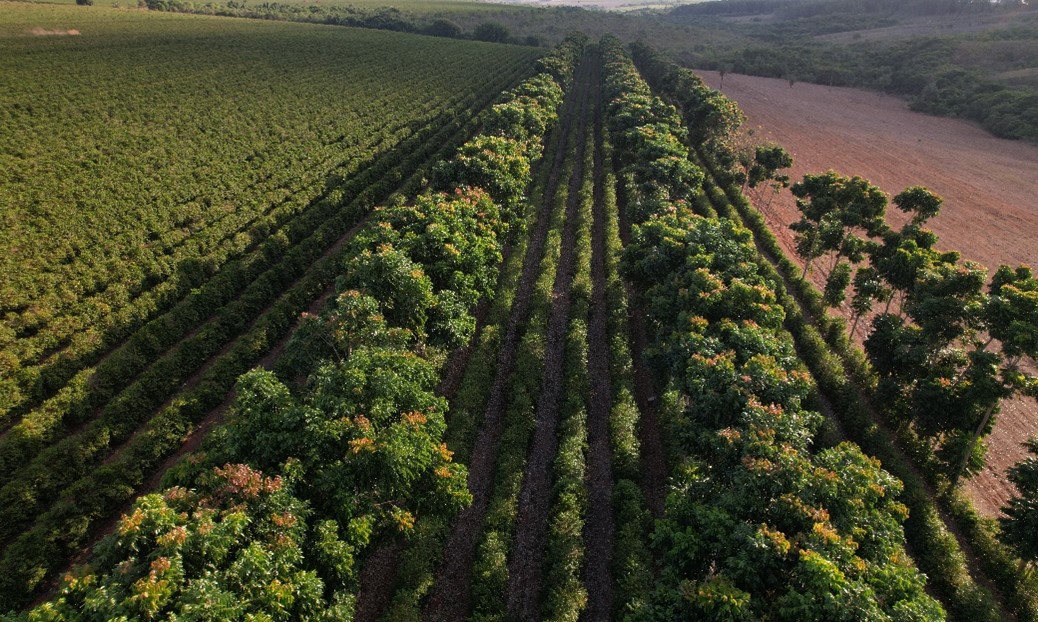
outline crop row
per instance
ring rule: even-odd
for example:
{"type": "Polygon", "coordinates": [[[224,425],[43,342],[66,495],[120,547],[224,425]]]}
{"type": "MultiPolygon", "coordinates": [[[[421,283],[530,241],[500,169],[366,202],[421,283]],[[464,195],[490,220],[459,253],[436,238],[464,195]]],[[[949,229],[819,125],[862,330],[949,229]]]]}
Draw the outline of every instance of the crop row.
{"type": "MultiPolygon", "coordinates": [[[[643,457],[640,428],[645,425],[635,397],[635,376],[630,323],[640,320],[631,316],[626,288],[620,274],[620,262],[623,250],[620,234],[620,216],[622,208],[617,196],[617,176],[608,164],[602,180],[601,214],[604,219],[605,300],[608,311],[607,324],[610,390],[609,435],[613,482],[611,499],[615,530],[613,555],[610,574],[615,586],[611,618],[620,619],[624,613],[640,608],[652,587],[652,560],[649,544],[652,522],[641,483],[644,479],[641,461],[643,457]]],[[[603,127],[603,163],[612,163],[613,156],[607,128],[603,127]]]]}
{"type": "MultiPolygon", "coordinates": [[[[411,203],[379,209],[344,249],[338,299],[328,311],[305,320],[286,350],[297,364],[292,373],[310,372],[297,395],[270,372],[254,371],[240,378],[233,416],[207,441],[205,453],[178,469],[172,479],[189,486],[142,498],[102,549],[101,569],[88,580],[71,582],[59,598],[40,611],[100,607],[95,613],[147,615],[190,612],[201,592],[211,599],[225,589],[237,590],[234,611],[282,616],[322,615],[334,618],[351,615],[356,584],[355,562],[370,543],[413,530],[417,516],[453,513],[466,502],[465,469],[452,462],[450,451],[441,442],[446,404],[432,393],[445,350],[463,346],[474,325],[473,308],[491,290],[509,225],[520,221],[512,174],[526,175],[529,168],[511,166],[539,152],[540,129],[551,123],[561,92],[549,73],[542,73],[516,88],[484,117],[487,132],[462,145],[455,157],[434,167],[434,188],[411,203]],[[236,520],[221,503],[238,494],[248,502],[288,504],[292,510],[274,514],[287,539],[279,546],[315,552],[306,562],[301,554],[283,559],[262,533],[249,529],[231,534],[231,543],[213,540],[201,552],[191,547],[236,520]],[[191,495],[203,496],[182,523],[163,533],[138,527],[168,516],[168,507],[191,495]],[[260,562],[255,555],[276,556],[272,563],[242,576],[240,564],[260,562]],[[160,575],[164,592],[147,592],[160,575]],[[109,595],[103,603],[90,596],[99,589],[109,595]],[[486,181],[486,190],[472,184],[477,177],[486,181]],[[202,577],[198,555],[208,559],[202,577]],[[307,522],[299,533],[283,530],[307,522]],[[223,581],[238,573],[233,586],[223,581]],[[287,489],[288,500],[277,496],[287,489]]],[[[571,56],[564,47],[539,66],[571,56]]]]}
{"type": "MultiPolygon", "coordinates": [[[[584,539],[589,507],[587,485],[588,425],[591,385],[589,374],[589,328],[593,282],[591,273],[592,233],[594,214],[594,183],[595,149],[593,128],[588,127],[585,137],[583,177],[577,198],[579,205],[575,243],[573,249],[575,268],[570,285],[570,305],[563,366],[565,373],[558,425],[558,447],[553,463],[552,488],[540,492],[551,497],[545,546],[542,586],[542,606],[537,619],[576,621],[587,605],[589,593],[582,579],[587,543],[584,539]]],[[[590,117],[590,111],[585,109],[585,118],[590,117]]]]}
{"type": "Polygon", "coordinates": [[[956,539],[945,524],[942,515],[952,518],[955,531],[974,551],[981,571],[994,580],[1008,608],[1025,620],[1038,620],[1038,592],[1018,571],[1018,563],[1010,551],[993,536],[990,525],[980,519],[970,503],[957,490],[945,491],[935,500],[930,492],[933,488],[919,474],[919,467],[926,471],[926,464],[915,464],[897,445],[905,441],[874,425],[876,418],[867,387],[876,386],[876,380],[861,351],[854,347],[848,336],[846,323],[827,314],[820,293],[811,282],[802,277],[800,268],[787,258],[759,212],[731,185],[722,192],[716,191],[718,202],[730,204],[733,218],[741,218],[753,231],[757,242],[773,263],[775,281],[784,283],[791,293],[783,302],[796,322],[791,329],[823,389],[838,406],[844,428],[864,447],[884,461],[906,484],[905,497],[912,516],[906,524],[909,540],[922,568],[940,585],[962,619],[983,619],[995,610],[990,594],[974,583],[970,575],[975,573],[956,539]]]}
{"type": "MultiPolygon", "coordinates": [[[[73,454],[66,445],[81,439],[76,437],[41,454],[38,468],[28,472],[43,475],[27,482],[29,492],[53,490],[49,497],[17,495],[3,509],[11,518],[6,524],[12,528],[32,522],[30,529],[20,534],[12,530],[7,536],[18,536],[8,544],[0,564],[6,572],[1,591],[11,604],[20,602],[29,591],[38,587],[51,569],[59,566],[90,537],[91,527],[101,518],[122,507],[165,456],[178,448],[183,439],[211,410],[222,402],[238,375],[244,372],[284,335],[300,312],[335,278],[342,253],[320,259],[286,293],[275,289],[276,301],[265,308],[261,318],[243,324],[244,331],[217,358],[207,363],[193,384],[140,427],[127,430],[129,440],[111,457],[98,466],[76,458],[100,447],[89,443],[73,454]],[[57,495],[51,509],[36,514],[26,511],[57,495]],[[40,459],[49,457],[66,462],[60,471],[40,459]]],[[[359,202],[341,212],[347,217],[359,218],[365,203],[359,202]]],[[[4,487],[4,493],[15,495],[19,479],[4,487]]],[[[109,440],[108,433],[96,437],[102,442],[109,440]]],[[[296,255],[304,255],[303,247],[297,247],[296,255]]],[[[387,185],[378,191],[384,193],[390,189],[387,185]]],[[[146,410],[131,410],[146,415],[146,410]]]]}
{"type": "Polygon", "coordinates": [[[546,156],[530,194],[531,203],[540,206],[528,215],[529,239],[518,240],[503,270],[500,288],[453,403],[447,436],[448,446],[470,465],[469,486],[475,501],[454,523],[426,522],[402,555],[395,592],[384,619],[398,620],[468,616],[470,603],[497,603],[496,611],[503,611],[507,540],[503,549],[491,543],[490,556],[475,552],[485,516],[516,510],[501,506],[496,498],[505,487],[518,494],[526,442],[532,430],[534,405],[539,387],[544,334],[543,327],[560,243],[559,235],[565,195],[557,193],[558,180],[568,176],[561,165],[572,141],[570,125],[574,109],[571,95],[561,112],[564,122],[548,143],[546,156]],[[504,469],[513,473],[508,485],[495,476],[504,469]],[[484,591],[485,585],[495,585],[496,593],[484,591]]]}
{"type": "MultiPolygon", "coordinates": [[[[113,357],[101,378],[107,390],[79,387],[86,395],[71,394],[79,399],[62,400],[28,420],[24,431],[17,427],[1,441],[5,480],[0,496],[11,500],[4,512],[18,512],[27,521],[46,499],[103,456],[106,449],[129,437],[146,416],[176,392],[190,375],[232,339],[247,329],[255,316],[279,296],[281,291],[308,268],[335,240],[342,236],[380,195],[384,197],[413,168],[441,147],[443,138],[456,134],[458,125],[434,127],[410,140],[411,153],[401,159],[393,154],[369,168],[349,187],[334,192],[320,202],[318,213],[336,211],[334,217],[298,224],[311,226],[308,236],[289,246],[286,241],[264,250],[279,260],[246,288],[241,297],[217,309],[213,318],[167,354],[162,354],[160,346],[142,353],[139,348],[161,344],[161,320],[154,329],[128,345],[125,357],[113,357]],[[50,433],[52,427],[81,421],[91,416],[88,424],[73,435],[50,433]],[[133,373],[151,357],[156,363],[142,369],[140,377],[133,373]],[[338,202],[348,199],[347,209],[336,208],[338,202]],[[50,439],[61,441],[41,451],[50,439]]],[[[5,522],[5,539],[23,523],[10,514],[5,522]]],[[[192,298],[206,309],[204,293],[219,298],[219,290],[210,290],[192,298]]],[[[200,319],[193,315],[169,318],[187,327],[187,321],[200,319]]],[[[490,96],[488,92],[471,103],[478,110],[490,96]]]]}
{"type": "Polygon", "coordinates": [[[5,410],[24,409],[60,387],[83,365],[96,360],[149,319],[206,281],[224,262],[253,248],[322,193],[330,179],[351,175],[361,161],[388,150],[436,117],[456,94],[489,89],[498,76],[474,69],[489,55],[512,66],[530,59],[530,51],[506,48],[454,50],[456,43],[408,38],[393,42],[398,55],[373,54],[391,35],[364,32],[332,42],[315,65],[309,55],[322,46],[301,45],[306,33],[293,26],[278,49],[239,49],[234,63],[255,62],[246,69],[208,72],[208,82],[189,72],[194,61],[208,63],[234,36],[207,51],[199,45],[183,54],[160,54],[142,65],[139,56],[97,59],[94,51],[76,56],[76,76],[65,76],[60,64],[20,63],[18,71],[32,77],[6,96],[17,105],[29,98],[45,108],[77,107],[92,114],[97,106],[115,107],[102,114],[115,115],[105,126],[77,124],[82,137],[58,122],[61,117],[38,110],[23,118],[29,129],[6,123],[2,150],[17,152],[31,141],[39,152],[18,157],[54,163],[56,189],[25,173],[21,158],[8,169],[10,212],[46,209],[46,216],[4,228],[5,266],[2,284],[6,309],[1,340],[4,345],[5,410]],[[215,96],[227,89],[242,93],[258,82],[256,67],[266,67],[269,53],[278,58],[271,70],[306,61],[307,71],[295,73],[290,88],[257,93],[244,112],[234,98],[215,96]],[[102,126],[109,155],[65,171],[65,151],[90,154],[102,126]],[[171,119],[169,127],[134,118],[144,106],[171,119]],[[125,64],[145,74],[124,86],[117,86],[125,64]],[[364,93],[361,98],[346,99],[328,84],[350,84],[348,93],[364,93]],[[118,97],[96,99],[96,88],[129,90],[118,97]],[[38,94],[47,87],[68,92],[69,102],[38,94]],[[416,88],[429,96],[417,99],[409,96],[416,88]],[[203,96],[207,105],[187,106],[203,96]],[[112,171],[128,171],[126,176],[113,177],[112,171]],[[21,187],[33,178],[32,192],[21,187]],[[328,67],[343,55],[350,59],[328,67]]]}
{"type": "MultiPolygon", "coordinates": [[[[798,349],[845,431],[905,483],[902,498],[911,512],[905,524],[908,543],[920,566],[927,574],[954,618],[961,619],[994,619],[1000,614],[990,594],[974,582],[970,563],[942,520],[942,511],[954,517],[960,538],[965,537],[976,553],[983,573],[996,578],[1006,606],[1022,619],[1035,619],[1038,599],[1019,573],[1011,554],[997,542],[970,506],[953,493],[934,500],[929,488],[912,462],[898,448],[894,436],[875,424],[876,419],[867,388],[877,384],[861,352],[850,343],[845,322],[827,315],[820,292],[803,276],[800,268],[788,259],[760,213],[745,198],[734,183],[722,184],[716,180],[727,179],[714,159],[732,159],[730,152],[702,149],[698,156],[709,174],[703,200],[722,215],[748,225],[767,263],[761,268],[774,285],[787,316],[786,325],[794,337],[798,349]]],[[[644,49],[638,57],[649,75],[672,85],[665,92],[676,95],[674,85],[684,82],[681,98],[697,90],[686,87],[698,78],[644,49]]]]}
{"type": "MultiPolygon", "coordinates": [[[[9,484],[13,475],[30,466],[30,458],[55,441],[67,442],[68,430],[88,421],[107,418],[131,429],[133,418],[160,404],[229,339],[243,330],[253,315],[275,298],[283,286],[303,272],[326,248],[345,233],[384,190],[403,179],[397,160],[417,161],[438,143],[428,138],[432,128],[447,132],[435,124],[403,143],[398,151],[380,159],[315,203],[312,208],[271,237],[242,264],[236,262],[172,310],[144,327],[98,367],[81,371],[69,386],[23,418],[22,422],[0,438],[0,472],[9,484]],[[342,210],[340,204],[353,200],[358,207],[354,210],[342,210]],[[233,294],[247,284],[239,296],[233,294]]],[[[451,115],[464,115],[483,106],[493,91],[485,91],[455,103],[451,115]]],[[[515,66],[513,73],[502,72],[499,85],[513,78],[522,70],[515,66]]],[[[44,455],[37,455],[36,464],[45,464],[44,455]]]]}
{"type": "MultiPolygon", "coordinates": [[[[87,463],[75,460],[83,450],[71,451],[60,443],[54,459],[74,461],[58,470],[44,461],[39,463],[44,466],[32,483],[37,489],[48,481],[69,481],[53,509],[35,518],[24,510],[38,500],[21,498],[3,507],[5,512],[22,512],[22,517],[36,519],[32,529],[19,537],[5,553],[4,562],[8,578],[15,586],[22,577],[33,577],[29,585],[34,585],[44,576],[37,568],[59,563],[71,548],[79,545],[88,534],[89,524],[120,506],[162,458],[177,446],[188,430],[221,401],[237,375],[243,372],[288,329],[293,319],[334,277],[343,258],[342,252],[322,259],[258,320],[241,325],[248,330],[216,361],[208,363],[194,385],[169,405],[112,458],[80,480],[73,479],[79,473],[86,473],[87,463]]],[[[304,267],[348,227],[350,220],[356,221],[379,196],[384,197],[404,177],[397,171],[408,171],[450,145],[454,137],[461,135],[456,121],[427,134],[427,140],[410,154],[393,163],[386,159],[368,180],[372,184],[341,209],[339,217],[319,226],[314,240],[326,240],[321,246],[297,245],[286,254],[282,264],[286,272],[299,266],[304,267]]],[[[260,282],[261,290],[279,294],[278,283],[291,284],[291,276],[281,276],[282,281],[260,282]]],[[[112,438],[106,430],[99,438],[104,441],[112,438]]],[[[87,445],[82,449],[91,451],[95,446],[87,445]]]]}
{"type": "Polygon", "coordinates": [[[843,428],[860,444],[883,461],[887,468],[906,483],[902,498],[911,512],[905,525],[908,542],[920,568],[925,571],[955,619],[1002,619],[992,593],[975,581],[976,571],[999,577],[998,585],[1008,596],[1006,604],[1023,619],[1034,619],[1037,599],[1017,571],[1012,555],[987,532],[967,503],[954,496],[935,500],[919,470],[898,447],[899,440],[883,428],[875,426],[876,419],[859,379],[871,378],[860,352],[850,346],[845,324],[825,317],[820,294],[800,273],[800,269],[782,255],[774,236],[767,230],[762,217],[732,187],[725,191],[712,189],[713,202],[723,212],[749,223],[761,245],[771,257],[779,257],[770,275],[778,287],[787,286],[796,294],[784,294],[782,302],[790,319],[786,321],[824,394],[829,396],[843,428]],[[980,568],[973,568],[957,538],[946,526],[943,511],[954,516],[961,535],[979,552],[980,568]]]}
{"type": "Polygon", "coordinates": [[[846,443],[816,452],[810,449],[822,416],[807,409],[813,386],[781,324],[786,317],[771,283],[761,273],[750,233],[729,220],[697,217],[686,206],[704,175],[689,163],[683,128],[674,109],[653,97],[619,44],[612,42],[606,64],[611,97],[609,109],[617,144],[627,149],[632,200],[632,241],[624,251],[624,268],[647,309],[654,332],[653,361],[681,405],[665,424],[676,463],[664,518],[656,523],[653,539],[663,569],[655,590],[634,616],[639,619],[728,619],[741,616],[770,619],[839,618],[851,611],[871,619],[901,619],[910,610],[914,619],[942,619],[942,608],[923,591],[923,577],[904,555],[902,524],[907,511],[895,498],[902,485],[854,446],[846,443]]]}

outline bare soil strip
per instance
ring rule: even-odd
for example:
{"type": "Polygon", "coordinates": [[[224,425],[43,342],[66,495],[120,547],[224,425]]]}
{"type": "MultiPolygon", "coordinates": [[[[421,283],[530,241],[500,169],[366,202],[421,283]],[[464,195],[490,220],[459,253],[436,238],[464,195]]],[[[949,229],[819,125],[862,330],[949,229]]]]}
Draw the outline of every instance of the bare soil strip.
{"type": "Polygon", "coordinates": [[[357,598],[357,607],[353,622],[373,622],[381,617],[390,603],[393,595],[392,589],[400,556],[404,550],[403,542],[395,541],[379,546],[363,563],[360,575],[360,586],[357,598]]]}
{"type": "Polygon", "coordinates": [[[530,301],[544,251],[555,198],[575,116],[582,112],[575,107],[580,93],[571,92],[566,101],[557,131],[562,133],[552,157],[552,167],[539,210],[536,227],[532,234],[524,259],[522,274],[507,323],[496,366],[496,373],[488,397],[483,424],[478,432],[469,463],[468,485],[474,502],[457,516],[445,546],[444,557],[437,571],[430,598],[425,608],[423,620],[465,621],[471,607],[472,566],[482,524],[489,504],[494,468],[504,424],[505,389],[514,369],[516,352],[529,315],[530,301]]]}
{"type": "Polygon", "coordinates": [[[583,579],[588,592],[588,602],[581,619],[590,621],[609,620],[613,604],[613,582],[611,573],[615,527],[612,506],[613,479],[610,437],[611,389],[608,343],[607,273],[606,264],[606,219],[603,187],[605,180],[600,83],[600,66],[596,65],[594,80],[594,121],[595,143],[591,269],[592,279],[592,293],[588,339],[588,373],[590,381],[590,395],[588,415],[588,449],[586,483],[588,490],[588,511],[583,535],[586,549],[586,562],[583,579]]]}
{"type": "Polygon", "coordinates": [[[558,447],[557,429],[564,379],[563,365],[568,328],[572,281],[575,269],[575,249],[581,186],[583,182],[587,124],[587,107],[589,102],[592,61],[585,57],[578,79],[578,89],[580,101],[580,116],[576,133],[576,152],[573,171],[570,179],[560,257],[553,286],[546,341],[542,387],[536,410],[536,426],[519,496],[516,536],[508,564],[507,608],[509,620],[538,620],[540,612],[541,578],[548,522],[548,511],[551,499],[551,469],[558,447]]]}
{"type": "MultiPolygon", "coordinates": [[[[624,287],[629,303],[629,346],[632,358],[634,375],[634,396],[639,412],[638,434],[640,446],[641,468],[641,488],[648,508],[654,519],[663,516],[667,476],[666,461],[662,441],[662,434],[656,409],[657,401],[653,378],[644,360],[644,355],[648,342],[645,311],[636,294],[628,282],[624,281],[624,287]]],[[[624,246],[630,244],[631,228],[626,215],[626,195],[618,188],[617,197],[621,241],[624,246]]]]}

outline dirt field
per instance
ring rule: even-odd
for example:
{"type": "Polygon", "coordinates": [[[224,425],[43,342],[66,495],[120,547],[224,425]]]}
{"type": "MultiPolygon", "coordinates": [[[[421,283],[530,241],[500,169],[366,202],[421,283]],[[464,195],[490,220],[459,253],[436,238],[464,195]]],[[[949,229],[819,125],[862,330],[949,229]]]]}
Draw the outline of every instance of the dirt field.
{"type": "MultiPolygon", "coordinates": [[[[747,115],[746,129],[753,131],[752,141],[775,141],[794,155],[793,179],[832,168],[843,174],[864,176],[892,196],[910,185],[925,185],[945,199],[941,214],[929,224],[940,237],[939,249],[960,251],[964,257],[994,269],[1000,264],[1038,264],[1038,147],[995,138],[968,123],[911,112],[903,101],[864,91],[799,83],[790,86],[788,81],[726,74],[723,92],[737,101],[747,115]]],[[[1038,432],[1038,406],[1032,401],[1007,404],[989,440],[988,467],[966,487],[980,512],[995,516],[1012,491],[1003,472],[1027,454],[1018,443],[1038,432]]],[[[792,235],[786,226],[797,219],[792,197],[786,190],[772,201],[765,214],[792,257],[792,235]]],[[[700,75],[715,89],[719,86],[718,74],[704,71],[700,75]]],[[[892,207],[891,220],[898,226],[905,218],[892,207]]]]}

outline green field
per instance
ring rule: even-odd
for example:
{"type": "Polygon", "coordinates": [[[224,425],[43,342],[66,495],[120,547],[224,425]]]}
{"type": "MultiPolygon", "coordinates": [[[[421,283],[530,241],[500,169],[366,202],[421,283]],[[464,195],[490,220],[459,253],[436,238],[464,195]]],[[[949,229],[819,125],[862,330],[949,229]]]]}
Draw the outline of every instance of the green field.
{"type": "Polygon", "coordinates": [[[530,57],[530,50],[286,23],[252,22],[144,12],[7,4],[0,7],[0,106],[4,120],[0,135],[0,308],[4,382],[17,378],[19,389],[0,403],[2,413],[46,392],[37,382],[39,372],[72,347],[76,356],[111,345],[110,331],[121,334],[212,274],[225,262],[253,248],[265,235],[303,209],[337,179],[431,121],[463,95],[485,88],[491,76],[482,71],[487,54],[505,64],[530,57]],[[32,35],[73,30],[79,35],[32,35]]]}
{"type": "Polygon", "coordinates": [[[109,8],[7,3],[0,5],[0,335],[0,540],[5,579],[34,586],[89,538],[95,523],[117,510],[232,388],[234,381],[284,336],[294,319],[336,278],[341,254],[335,245],[374,205],[396,191],[422,182],[422,171],[474,132],[473,117],[503,90],[529,73],[538,49],[305,24],[240,20],[109,8]]]}

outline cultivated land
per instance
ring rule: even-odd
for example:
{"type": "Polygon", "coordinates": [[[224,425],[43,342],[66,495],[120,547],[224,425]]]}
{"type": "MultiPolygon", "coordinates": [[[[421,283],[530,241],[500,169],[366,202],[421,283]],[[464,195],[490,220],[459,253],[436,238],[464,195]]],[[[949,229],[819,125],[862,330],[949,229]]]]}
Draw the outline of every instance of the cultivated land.
{"type": "MultiPolygon", "coordinates": [[[[991,273],[1000,265],[1036,264],[1038,247],[1038,146],[996,138],[966,122],[911,112],[903,101],[860,90],[797,83],[791,88],[786,80],[726,74],[723,91],[737,102],[747,115],[745,129],[754,131],[750,141],[773,141],[785,147],[793,156],[792,179],[834,168],[842,174],[863,176],[892,196],[911,185],[924,185],[945,199],[940,215],[928,225],[939,235],[939,249],[960,251],[964,258],[983,264],[991,273]]],[[[966,484],[971,498],[985,515],[996,516],[1013,491],[1003,472],[1028,455],[1021,442],[1038,433],[1038,407],[1033,399],[1019,399],[1005,405],[989,441],[988,463],[983,472],[966,484]]],[[[800,218],[791,194],[784,192],[774,197],[763,211],[790,256],[795,256],[789,224],[800,218]]],[[[708,84],[716,88],[721,82],[717,73],[700,72],[708,84]]],[[[895,210],[889,213],[892,222],[900,224],[907,218],[895,210]]]]}
{"type": "Polygon", "coordinates": [[[0,235],[3,361],[2,460],[3,561],[7,579],[34,587],[71,551],[89,542],[94,524],[118,510],[224,397],[236,379],[282,339],[293,319],[335,281],[343,242],[375,203],[421,180],[419,172],[468,137],[471,117],[529,70],[535,50],[372,31],[95,8],[5,4],[0,7],[0,104],[6,118],[0,130],[0,235]]]}
{"type": "MultiPolygon", "coordinates": [[[[890,434],[869,384],[875,378],[787,259],[789,205],[769,202],[767,224],[741,194],[724,140],[738,109],[692,74],[644,46],[573,35],[551,50],[333,27],[92,7],[0,5],[1,128],[0,243],[4,244],[0,347],[0,612],[35,605],[37,619],[205,617],[210,619],[503,620],[838,619],[993,622],[1038,620],[1038,588],[1010,552],[935,487],[929,453],[914,463],[890,434]]],[[[945,244],[983,262],[1018,264],[1031,258],[1036,213],[982,200],[999,184],[961,185],[961,180],[994,163],[1005,181],[1038,177],[1030,150],[937,124],[911,130],[913,114],[875,95],[795,87],[727,76],[725,82],[747,80],[741,96],[807,125],[750,117],[755,139],[770,138],[793,151],[799,175],[827,168],[869,176],[892,194],[911,184],[930,184],[947,202],[934,227],[945,244]],[[970,226],[1003,235],[970,254],[970,226]]],[[[405,11],[473,21],[509,14],[557,34],[569,24],[530,7],[467,13],[463,2],[407,3],[405,11]]],[[[576,21],[605,29],[615,19],[577,10],[576,21]]],[[[946,296],[938,310],[955,311],[959,300],[946,296]]]]}

